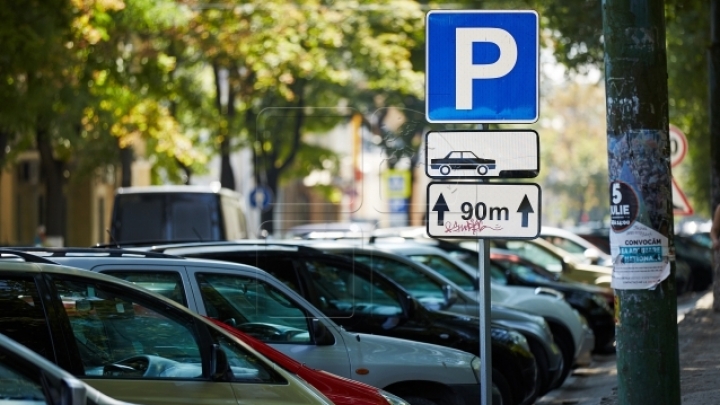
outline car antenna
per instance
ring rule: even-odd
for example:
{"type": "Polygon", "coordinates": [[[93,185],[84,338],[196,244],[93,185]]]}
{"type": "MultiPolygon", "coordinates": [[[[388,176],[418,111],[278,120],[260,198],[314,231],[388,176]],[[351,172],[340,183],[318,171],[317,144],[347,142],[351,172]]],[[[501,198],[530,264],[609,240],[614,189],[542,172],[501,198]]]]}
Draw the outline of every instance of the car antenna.
{"type": "Polygon", "coordinates": [[[195,234],[198,238],[200,242],[203,242],[203,238],[202,237],[194,226],[193,225],[192,229],[195,234]]]}
{"type": "Polygon", "coordinates": [[[110,229],[106,229],[106,231],[110,237],[111,243],[112,243],[118,248],[120,248],[120,244],[117,241],[114,236],[114,234],[110,229]]]}

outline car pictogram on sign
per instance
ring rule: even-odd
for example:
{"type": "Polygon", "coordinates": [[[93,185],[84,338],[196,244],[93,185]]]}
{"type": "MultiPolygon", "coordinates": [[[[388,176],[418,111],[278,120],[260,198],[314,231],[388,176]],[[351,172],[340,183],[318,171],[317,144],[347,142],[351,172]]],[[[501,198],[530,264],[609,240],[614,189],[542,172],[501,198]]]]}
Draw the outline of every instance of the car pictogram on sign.
{"type": "Polygon", "coordinates": [[[471,151],[452,151],[442,158],[431,159],[430,164],[430,168],[439,170],[441,174],[447,176],[453,170],[475,170],[480,175],[484,175],[488,173],[488,170],[494,170],[496,167],[496,161],[493,159],[480,158],[471,151]]]}

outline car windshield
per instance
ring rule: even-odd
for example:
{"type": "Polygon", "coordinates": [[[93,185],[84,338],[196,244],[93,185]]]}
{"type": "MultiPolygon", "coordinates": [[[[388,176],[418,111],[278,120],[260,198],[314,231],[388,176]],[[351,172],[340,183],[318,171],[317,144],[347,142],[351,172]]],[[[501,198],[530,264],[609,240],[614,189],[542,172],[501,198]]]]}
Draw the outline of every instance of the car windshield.
{"type": "Polygon", "coordinates": [[[116,198],[115,216],[113,220],[115,224],[113,238],[117,241],[131,242],[136,241],[188,240],[221,240],[219,220],[221,215],[216,203],[218,197],[212,194],[192,193],[138,193],[136,194],[119,194],[116,198]]]}
{"type": "MultiPolygon", "coordinates": [[[[9,356],[5,353],[0,353],[0,403],[11,405],[34,405],[47,404],[42,386],[36,381],[29,378],[29,373],[21,372],[18,367],[17,360],[9,356]]],[[[36,371],[34,377],[40,379],[40,373],[36,371]]]]}
{"type": "Polygon", "coordinates": [[[587,249],[586,247],[578,243],[566,238],[558,236],[546,235],[541,235],[541,237],[556,246],[572,254],[584,254],[587,249]]]}
{"type": "Polygon", "coordinates": [[[444,294],[442,286],[427,275],[407,264],[394,260],[373,255],[356,254],[352,257],[357,261],[369,266],[374,270],[388,277],[409,291],[418,301],[427,306],[434,307],[439,305],[445,301],[444,294]]]}
{"type": "Polygon", "coordinates": [[[507,272],[509,272],[519,279],[529,283],[534,283],[550,281],[557,281],[562,279],[560,274],[551,272],[546,270],[541,267],[528,262],[511,260],[512,259],[495,258],[497,259],[492,259],[494,265],[502,268],[507,272]]]}
{"type": "Polygon", "coordinates": [[[430,268],[440,274],[467,291],[472,291],[476,289],[477,284],[476,279],[454,263],[446,258],[439,255],[431,254],[413,254],[408,256],[409,258],[430,268]]]}
{"type": "Polygon", "coordinates": [[[563,260],[551,252],[533,243],[523,241],[511,240],[502,244],[503,248],[511,251],[519,256],[539,265],[543,266],[546,270],[558,273],[563,270],[563,260]]]}
{"type": "Polygon", "coordinates": [[[269,284],[253,278],[233,275],[205,273],[197,275],[198,282],[207,314],[211,317],[224,322],[263,341],[283,343],[310,343],[310,338],[306,313],[284,294],[269,284]]]}
{"type": "Polygon", "coordinates": [[[402,307],[391,291],[385,289],[384,283],[380,283],[355,272],[353,268],[346,268],[318,260],[307,260],[305,264],[311,282],[316,290],[317,300],[322,311],[343,316],[351,316],[356,313],[378,316],[395,316],[402,314],[402,307]]]}

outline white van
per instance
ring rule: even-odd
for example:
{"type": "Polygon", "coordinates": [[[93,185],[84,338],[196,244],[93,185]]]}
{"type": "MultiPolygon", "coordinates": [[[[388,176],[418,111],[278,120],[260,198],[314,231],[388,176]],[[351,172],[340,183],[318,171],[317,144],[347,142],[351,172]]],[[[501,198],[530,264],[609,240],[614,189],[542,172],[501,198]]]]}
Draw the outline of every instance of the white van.
{"type": "Polygon", "coordinates": [[[225,188],[204,186],[171,185],[173,186],[156,186],[120,188],[116,191],[110,230],[112,243],[154,243],[172,241],[210,241],[244,239],[249,237],[244,204],[241,194],[225,188]]]}

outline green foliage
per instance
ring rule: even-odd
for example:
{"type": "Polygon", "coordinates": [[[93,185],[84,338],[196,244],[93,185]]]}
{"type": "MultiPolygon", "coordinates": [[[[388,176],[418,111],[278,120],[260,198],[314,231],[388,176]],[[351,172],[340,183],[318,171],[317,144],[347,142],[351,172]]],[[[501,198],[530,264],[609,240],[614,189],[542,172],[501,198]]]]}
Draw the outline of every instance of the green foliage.
{"type": "Polygon", "coordinates": [[[687,170],[687,176],[680,177],[683,181],[681,186],[691,200],[694,210],[710,218],[710,166],[709,98],[707,49],[710,43],[710,6],[709,2],[689,1],[683,7],[675,11],[673,18],[667,26],[668,72],[670,121],[684,132],[688,140],[688,155],[680,166],[672,169],[674,173],[685,174],[679,170],[687,170]]]}
{"type": "MultiPolygon", "coordinates": [[[[683,187],[697,212],[709,216],[710,186],[710,152],[708,147],[710,140],[708,114],[708,91],[707,50],[709,45],[710,3],[700,0],[667,0],[666,5],[666,30],[668,65],[669,107],[670,122],[679,127],[688,136],[689,156],[681,167],[674,169],[676,177],[682,176],[683,187]]],[[[583,72],[593,68],[604,70],[602,35],[602,12],[600,0],[590,0],[571,2],[559,0],[548,0],[534,3],[542,18],[542,26],[550,31],[547,45],[554,49],[557,60],[573,71],[583,72]]]]}

